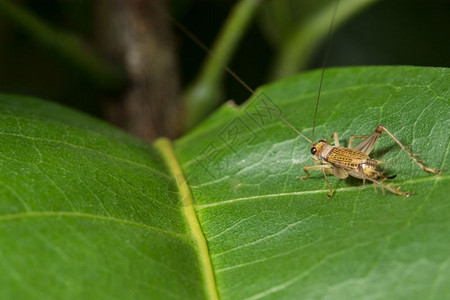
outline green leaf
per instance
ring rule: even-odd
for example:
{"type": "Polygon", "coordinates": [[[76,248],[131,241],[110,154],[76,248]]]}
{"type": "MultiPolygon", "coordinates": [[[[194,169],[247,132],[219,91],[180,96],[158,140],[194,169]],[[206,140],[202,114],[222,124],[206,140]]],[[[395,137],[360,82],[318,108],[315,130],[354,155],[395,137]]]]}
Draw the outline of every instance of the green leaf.
{"type": "Polygon", "coordinates": [[[188,299],[203,298],[202,275],[196,250],[182,210],[175,181],[156,149],[96,120],[53,104],[15,96],[0,96],[0,117],[1,130],[0,139],[0,269],[0,298],[5,299],[146,299],[150,296],[161,299],[182,298],[188,299]]]}
{"type": "MultiPolygon", "coordinates": [[[[215,298],[216,293],[223,299],[376,298],[441,299],[450,293],[450,284],[448,172],[438,175],[426,174],[410,160],[388,136],[382,136],[374,149],[374,158],[391,163],[384,166],[388,173],[398,175],[390,184],[416,193],[408,198],[374,191],[370,184],[363,188],[360,180],[329,178],[336,193],[331,200],[326,197],[328,190],[320,172],[313,172],[310,179],[299,182],[303,166],[311,164],[309,144],[267,110],[263,116],[264,102],[270,104],[306,136],[310,137],[320,72],[312,72],[265,86],[241,108],[226,105],[188,135],[176,142],[173,150],[169,141],[161,140],[154,145],[148,145],[96,120],[53,104],[18,96],[0,96],[0,255],[0,298],[17,298],[194,299],[215,298]]],[[[420,152],[430,167],[448,169],[450,113],[450,69],[401,67],[327,69],[317,119],[316,140],[338,132],[344,145],[351,134],[370,134],[381,122],[415,152],[420,152]]]]}
{"type": "MultiPolygon", "coordinates": [[[[450,250],[449,175],[445,172],[438,176],[423,172],[387,135],[381,137],[374,150],[374,157],[392,163],[385,166],[388,173],[398,175],[391,183],[415,194],[408,198],[374,191],[370,183],[364,189],[360,180],[329,178],[336,193],[332,199],[327,199],[328,188],[320,172],[313,172],[309,180],[301,181],[296,178],[303,175],[303,166],[312,164],[309,143],[265,109],[264,101],[279,109],[283,116],[302,132],[310,137],[320,72],[314,72],[281,81],[264,87],[240,110],[228,105],[189,135],[177,142],[176,149],[193,194],[199,219],[207,239],[219,292],[223,299],[308,299],[323,298],[340,299],[385,298],[398,299],[441,299],[450,293],[450,250]],[[266,116],[261,118],[254,115],[258,110],[266,116]]],[[[450,118],[449,93],[450,73],[449,69],[405,67],[334,68],[326,71],[317,118],[316,139],[328,139],[336,130],[345,146],[350,135],[371,134],[381,122],[415,152],[420,152],[430,167],[450,169],[448,159],[450,118]]]]}

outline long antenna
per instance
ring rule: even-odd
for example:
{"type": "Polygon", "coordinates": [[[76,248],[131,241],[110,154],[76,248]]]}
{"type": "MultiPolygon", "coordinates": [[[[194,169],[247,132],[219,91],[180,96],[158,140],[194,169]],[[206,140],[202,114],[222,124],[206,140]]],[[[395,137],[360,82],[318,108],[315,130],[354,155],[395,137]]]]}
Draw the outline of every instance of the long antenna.
{"type": "Polygon", "coordinates": [[[298,130],[289,122],[283,117],[282,116],[277,110],[270,106],[269,106],[264,102],[265,105],[267,109],[272,110],[276,115],[279,119],[280,119],[287,125],[292,129],[299,135],[301,136],[312,144],[313,144],[313,141],[308,138],[298,130]]]}
{"type": "Polygon", "coordinates": [[[312,144],[313,144],[313,141],[308,138],[299,131],[283,117],[281,115],[277,114],[278,118],[279,118],[287,125],[292,129],[299,135],[301,136],[312,144]]]}
{"type": "MultiPolygon", "coordinates": [[[[336,2],[331,21],[328,34],[328,39],[327,48],[323,59],[321,76],[320,81],[318,95],[316,103],[312,132],[312,140],[308,138],[298,130],[290,123],[283,117],[279,113],[276,114],[281,120],[298,134],[308,141],[312,144],[314,144],[314,132],[319,102],[322,85],[326,63],[328,58],[333,30],[333,26],[339,4],[339,0],[335,0],[336,2]]],[[[215,58],[215,57],[211,50],[202,42],[192,32],[179,22],[171,16],[165,12],[161,12],[181,31],[185,34],[196,44],[201,48],[209,55],[215,58]]],[[[255,93],[253,89],[245,83],[245,81],[241,78],[232,70],[225,64],[222,64],[222,67],[232,76],[244,87],[252,94],[255,93]]],[[[221,61],[217,60],[219,63],[221,61]]]]}
{"type": "Polygon", "coordinates": [[[201,41],[197,38],[198,37],[178,21],[171,16],[167,14],[165,14],[167,17],[173,24],[175,26],[187,36],[198,46],[203,50],[209,55],[215,59],[215,62],[221,64],[222,67],[233,77],[246,89],[252,94],[254,94],[254,90],[248,85],[247,85],[243,79],[239,76],[225,64],[221,63],[221,61],[215,57],[214,53],[201,41]]]}
{"type": "Polygon", "coordinates": [[[323,81],[325,70],[326,65],[330,50],[333,31],[333,26],[335,18],[336,17],[339,4],[339,0],[336,0],[336,2],[331,21],[329,28],[328,36],[328,40],[325,52],[322,63],[322,67],[320,80],[318,94],[316,102],[315,110],[314,115],[312,131],[312,140],[314,140],[314,135],[316,120],[318,109],[321,92],[323,81]]]}

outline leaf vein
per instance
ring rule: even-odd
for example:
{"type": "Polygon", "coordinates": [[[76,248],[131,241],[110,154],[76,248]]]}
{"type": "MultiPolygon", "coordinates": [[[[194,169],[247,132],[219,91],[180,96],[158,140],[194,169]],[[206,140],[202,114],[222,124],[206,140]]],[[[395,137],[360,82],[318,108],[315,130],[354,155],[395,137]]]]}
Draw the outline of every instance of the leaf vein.
{"type": "Polygon", "coordinates": [[[0,132],[0,135],[14,136],[35,141],[41,141],[68,146],[68,147],[80,149],[90,152],[95,153],[101,156],[107,157],[113,160],[119,161],[142,168],[165,177],[171,177],[166,174],[161,172],[160,171],[149,167],[150,166],[145,165],[119,157],[115,156],[90,148],[83,146],[70,143],[58,140],[28,136],[23,134],[19,134],[6,132],[0,132]]]}
{"type": "Polygon", "coordinates": [[[154,227],[150,226],[146,224],[134,221],[112,217],[91,214],[82,212],[74,211],[28,211],[30,212],[25,212],[3,215],[0,216],[0,222],[4,222],[17,220],[21,220],[29,218],[50,217],[68,217],[83,218],[117,223],[121,224],[145,229],[152,232],[156,232],[182,240],[186,240],[188,238],[186,236],[177,233],[164,230],[154,227]]]}
{"type": "Polygon", "coordinates": [[[230,252],[235,251],[239,249],[244,248],[255,245],[264,241],[268,239],[270,239],[284,233],[289,230],[289,229],[305,222],[309,219],[315,217],[317,217],[317,215],[313,214],[304,219],[298,221],[290,224],[283,228],[283,229],[276,232],[272,234],[268,235],[246,244],[240,245],[238,246],[216,254],[215,254],[211,256],[215,258],[223,255],[230,252]]]}

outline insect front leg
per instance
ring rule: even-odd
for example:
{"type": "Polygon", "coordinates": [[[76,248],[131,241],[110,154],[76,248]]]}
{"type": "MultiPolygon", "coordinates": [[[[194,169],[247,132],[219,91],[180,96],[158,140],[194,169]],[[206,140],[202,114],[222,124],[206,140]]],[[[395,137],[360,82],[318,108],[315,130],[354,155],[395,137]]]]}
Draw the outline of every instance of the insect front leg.
{"type": "Polygon", "coordinates": [[[306,174],[306,176],[302,177],[301,180],[305,180],[309,178],[310,176],[309,170],[322,170],[325,180],[329,188],[329,194],[327,195],[330,199],[332,197],[333,193],[332,187],[331,186],[328,180],[326,173],[333,173],[333,168],[331,164],[323,164],[321,165],[305,166],[303,169],[306,174]]]}
{"type": "Polygon", "coordinates": [[[333,172],[326,169],[322,169],[323,175],[326,182],[328,186],[329,190],[329,195],[328,193],[327,197],[330,198],[333,196],[333,191],[331,186],[328,180],[328,178],[326,174],[327,170],[329,172],[333,172]]]}
{"type": "Polygon", "coordinates": [[[309,171],[312,170],[324,170],[322,169],[330,170],[331,173],[333,169],[333,167],[329,164],[320,164],[322,165],[317,165],[305,166],[303,169],[306,174],[306,176],[300,178],[301,180],[305,180],[309,178],[310,176],[310,175],[309,171]]]}
{"type": "Polygon", "coordinates": [[[382,125],[380,123],[377,128],[375,132],[381,134],[382,132],[386,132],[401,148],[405,153],[407,153],[410,158],[424,171],[436,174],[441,174],[443,170],[441,170],[430,168],[426,166],[417,159],[414,154],[409,151],[393,134],[382,125]]]}

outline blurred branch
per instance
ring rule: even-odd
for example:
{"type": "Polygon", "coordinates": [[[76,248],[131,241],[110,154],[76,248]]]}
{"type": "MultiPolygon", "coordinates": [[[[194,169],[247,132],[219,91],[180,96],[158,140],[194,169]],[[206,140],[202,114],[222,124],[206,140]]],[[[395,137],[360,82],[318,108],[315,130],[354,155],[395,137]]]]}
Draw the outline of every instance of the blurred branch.
{"type": "Polygon", "coordinates": [[[86,78],[95,85],[103,89],[110,90],[116,90],[123,86],[124,80],[123,74],[119,68],[109,63],[104,60],[85,45],[82,40],[72,34],[56,30],[31,12],[20,6],[16,3],[5,0],[0,0],[0,15],[12,24],[27,34],[43,47],[54,53],[66,62],[72,68],[81,73],[86,78]]]}
{"type": "MultiPolygon", "coordinates": [[[[185,119],[184,128],[188,129],[192,127],[206,116],[224,100],[223,95],[222,80],[226,71],[225,67],[229,64],[231,58],[239,42],[249,25],[261,0],[241,0],[234,8],[222,29],[211,51],[207,50],[209,54],[198,76],[184,93],[185,119]]],[[[206,48],[203,44],[199,44],[200,47],[206,48]]],[[[199,43],[194,39],[197,44],[199,43]]]]}
{"type": "Polygon", "coordinates": [[[179,91],[178,65],[176,58],[173,37],[167,16],[167,0],[104,0],[98,2],[98,15],[100,43],[110,55],[122,60],[127,72],[129,83],[128,89],[121,99],[106,101],[104,107],[107,118],[112,122],[122,127],[131,133],[149,142],[159,136],[174,137],[179,134],[181,106],[179,91]]]}
{"type": "MultiPolygon", "coordinates": [[[[332,0],[326,7],[304,22],[301,22],[290,37],[280,45],[278,52],[272,65],[271,80],[274,80],[291,75],[300,70],[305,68],[316,48],[327,34],[335,4],[332,0]]],[[[378,0],[341,0],[339,4],[338,10],[333,27],[336,28],[342,24],[348,19],[359,11],[378,0]]]]}

